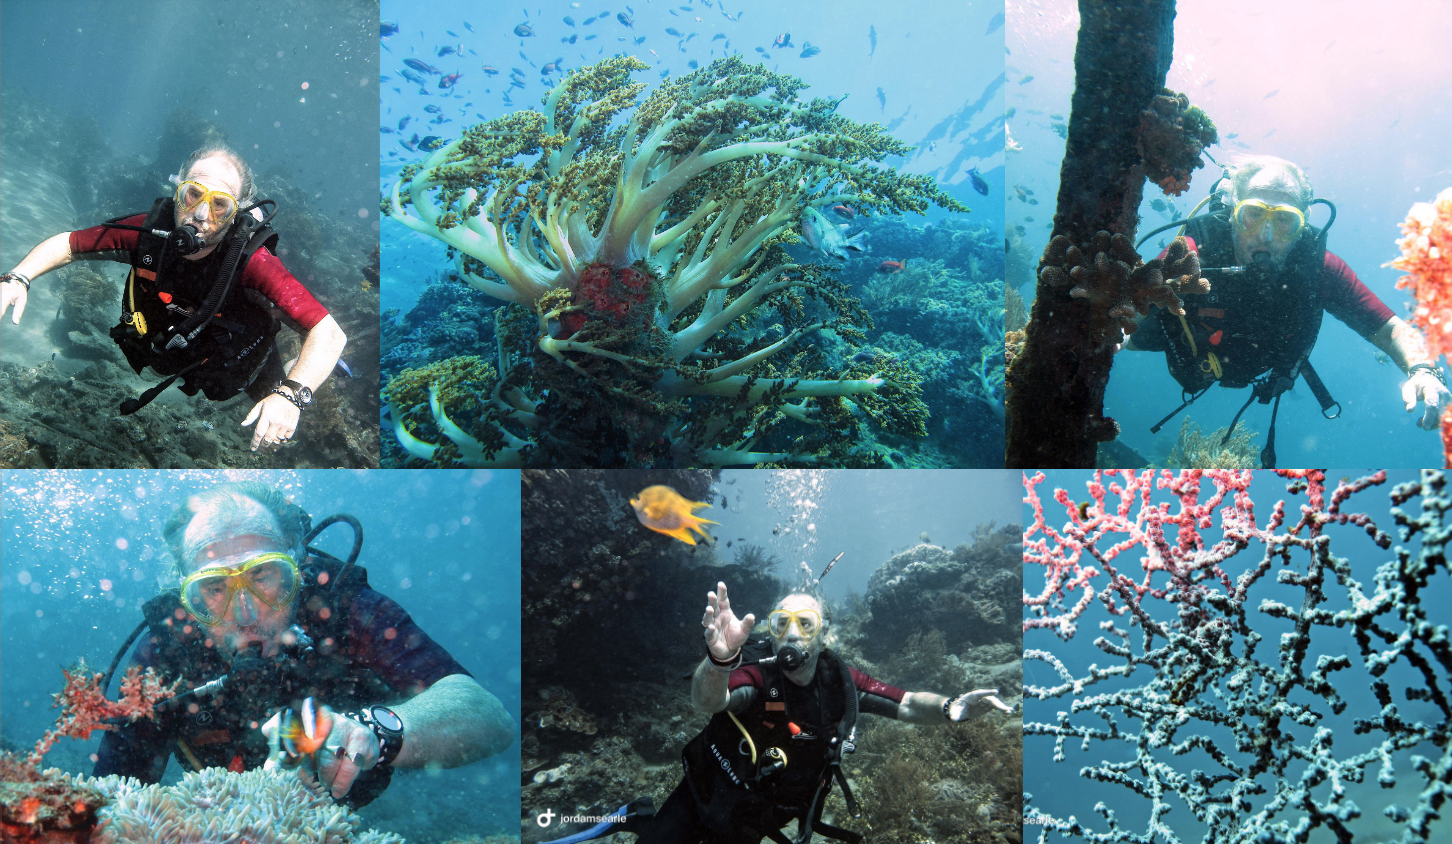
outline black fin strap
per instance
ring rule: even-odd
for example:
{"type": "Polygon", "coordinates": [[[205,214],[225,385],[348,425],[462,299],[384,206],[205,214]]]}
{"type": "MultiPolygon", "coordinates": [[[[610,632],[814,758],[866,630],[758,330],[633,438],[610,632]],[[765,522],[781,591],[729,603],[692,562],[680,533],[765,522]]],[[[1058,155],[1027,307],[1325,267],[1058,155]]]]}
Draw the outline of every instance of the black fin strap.
{"type": "Polygon", "coordinates": [[[1274,444],[1275,438],[1275,428],[1279,405],[1282,394],[1278,393],[1272,406],[1272,413],[1265,447],[1260,454],[1263,469],[1276,469],[1276,456],[1274,444]]]}
{"type": "Polygon", "coordinates": [[[1207,387],[1194,394],[1184,394],[1191,396],[1184,400],[1182,404],[1171,412],[1149,429],[1151,433],[1158,433],[1161,428],[1171,419],[1203,395],[1209,388],[1207,387]]]}
{"type": "Polygon", "coordinates": [[[1235,430],[1239,420],[1244,412],[1248,407],[1257,397],[1259,384],[1251,390],[1251,394],[1246,401],[1235,415],[1230,426],[1221,441],[1220,445],[1223,446],[1227,444],[1235,430]]]}
{"type": "Polygon", "coordinates": [[[129,415],[139,410],[149,404],[179,378],[197,368],[209,359],[205,358],[194,362],[146,391],[136,398],[127,399],[122,402],[119,409],[120,415],[129,415]]]}
{"type": "Polygon", "coordinates": [[[1319,403],[1324,418],[1333,419],[1339,417],[1341,410],[1339,402],[1335,401],[1319,376],[1312,367],[1308,359],[1301,363],[1300,373],[1313,394],[1319,403]],[[1329,416],[1325,415],[1332,407],[1336,407],[1336,413],[1329,416]]]}

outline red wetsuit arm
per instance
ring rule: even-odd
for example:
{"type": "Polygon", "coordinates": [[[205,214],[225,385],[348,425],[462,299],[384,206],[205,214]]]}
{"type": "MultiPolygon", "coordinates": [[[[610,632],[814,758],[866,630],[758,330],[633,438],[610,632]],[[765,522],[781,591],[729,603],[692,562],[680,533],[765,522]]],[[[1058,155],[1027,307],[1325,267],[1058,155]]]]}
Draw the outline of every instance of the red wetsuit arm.
{"type": "MultiPolygon", "coordinates": [[[[94,253],[123,251],[128,252],[136,248],[140,232],[99,225],[71,232],[69,238],[69,248],[74,256],[81,258],[94,253]]],[[[145,219],[145,215],[139,214],[120,220],[122,224],[139,226],[145,219]]]]}
{"type": "Polygon", "coordinates": [[[328,311],[286,268],[279,259],[263,247],[255,253],[248,263],[242,281],[243,286],[258,290],[305,330],[311,330],[328,315],[328,311]]]}
{"type": "Polygon", "coordinates": [[[1326,311],[1365,338],[1371,337],[1394,316],[1394,312],[1377,296],[1362,283],[1351,268],[1339,257],[1327,250],[1321,277],[1323,306],[1326,311]]]}

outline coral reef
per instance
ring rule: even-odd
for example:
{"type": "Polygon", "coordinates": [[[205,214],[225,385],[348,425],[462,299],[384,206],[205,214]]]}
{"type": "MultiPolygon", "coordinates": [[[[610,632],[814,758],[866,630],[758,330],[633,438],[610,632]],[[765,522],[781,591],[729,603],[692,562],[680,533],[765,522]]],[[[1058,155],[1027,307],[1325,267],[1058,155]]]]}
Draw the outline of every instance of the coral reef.
{"type": "Polygon", "coordinates": [[[1181,295],[1209,293],[1209,280],[1200,277],[1198,256],[1190,250],[1184,237],[1177,237],[1169,246],[1165,257],[1143,262],[1127,237],[1100,230],[1082,250],[1063,235],[1054,236],[1046,248],[1040,271],[1040,280],[1056,291],[1070,285],[1069,297],[1087,300],[1091,306],[1086,327],[1091,338],[1101,345],[1113,345],[1137,329],[1135,314],[1147,315],[1151,306],[1157,305],[1181,316],[1185,312],[1181,295]]]}
{"type": "Polygon", "coordinates": [[[101,822],[90,840],[95,844],[209,844],[213,842],[246,840],[252,844],[403,844],[404,839],[394,834],[361,829],[361,820],[342,805],[305,787],[295,772],[253,770],[236,774],[217,767],[186,774],[178,784],[144,786],[135,779],[111,776],[102,778],[77,777],[73,780],[103,792],[111,801],[101,812],[101,822]]]}
{"type": "MultiPolygon", "coordinates": [[[[1391,262],[1391,266],[1409,274],[1396,281],[1398,289],[1410,289],[1418,301],[1412,315],[1412,322],[1420,331],[1434,360],[1443,355],[1452,358],[1452,284],[1452,187],[1439,193],[1432,203],[1414,203],[1402,225],[1403,236],[1397,243],[1403,255],[1391,262]]],[[[1452,406],[1442,409],[1441,430],[1446,468],[1452,468],[1452,406]]]]}
{"type": "Polygon", "coordinates": [[[97,811],[106,804],[107,798],[101,791],[88,785],[76,783],[55,768],[40,772],[36,765],[9,751],[0,751],[0,837],[8,844],[86,844],[97,821],[97,811]]]}
{"type": "Polygon", "coordinates": [[[1028,696],[1067,704],[1051,722],[1025,722],[1025,735],[1053,736],[1055,761],[1065,761],[1067,749],[1105,742],[1105,759],[1083,765],[1080,776],[1147,798],[1144,831],[1127,829],[1106,802],[1100,802],[1101,832],[1084,820],[1050,815],[1057,794],[1031,804],[1025,819],[1040,825],[1040,843],[1056,831],[1094,842],[1180,841],[1173,812],[1193,815],[1194,837],[1217,842],[1293,842],[1320,836],[1350,842],[1357,818],[1381,815],[1395,825],[1378,840],[1431,841],[1449,792],[1452,662],[1444,626],[1429,623],[1427,600],[1447,586],[1447,477],[1431,469],[1391,490],[1389,511],[1403,546],[1387,553],[1380,565],[1365,560],[1394,541],[1368,514],[1349,511],[1350,498],[1386,482],[1385,472],[1328,486],[1320,470],[1278,470],[1293,501],[1257,509],[1251,491],[1255,473],[1211,470],[1125,472],[1095,473],[1086,484],[1090,501],[1077,503],[1067,490],[1056,489],[1053,498],[1063,509],[1062,528],[1050,526],[1039,491],[1043,473],[1025,478],[1025,500],[1035,518],[1024,534],[1026,567],[1042,566],[1044,589],[1024,596],[1024,639],[1042,629],[1070,641],[1081,621],[1100,630],[1095,664],[1029,646],[1023,658],[1044,662],[1063,682],[1025,688],[1028,696]],[[1409,751],[1414,784],[1389,797],[1382,812],[1366,810],[1377,789],[1347,792],[1376,768],[1376,784],[1389,792],[1409,751]],[[1102,621],[1084,613],[1097,603],[1109,616],[1102,621]],[[1357,561],[1337,555],[1334,548],[1356,548],[1357,561]],[[1420,514],[1406,505],[1420,498],[1420,514]]]}
{"type": "Polygon", "coordinates": [[[36,765],[60,737],[88,740],[93,731],[117,729],[110,719],[155,719],[154,705],[175,695],[181,683],[181,678],[166,686],[151,667],[142,672],[139,666],[132,665],[123,676],[121,683],[121,698],[116,701],[109,700],[101,687],[102,672],[89,673],[84,661],[71,669],[62,669],[65,679],[63,691],[54,694],[54,706],[62,709],[54,728],[48,730],[38,742],[28,761],[36,765]]]}
{"type": "Polygon", "coordinates": [[[1187,417],[1182,423],[1176,443],[1165,461],[1165,468],[1206,469],[1254,469],[1260,466],[1259,449],[1253,444],[1257,433],[1245,426],[1238,426],[1236,432],[1226,440],[1227,428],[1222,427],[1208,434],[1202,433],[1197,424],[1187,417]]]}
{"type": "Polygon", "coordinates": [[[1018,639],[1015,608],[1021,593],[1021,528],[1013,524],[994,531],[991,524],[981,526],[973,542],[949,551],[926,543],[901,552],[882,564],[870,577],[865,601],[871,617],[864,625],[866,655],[877,659],[914,634],[930,628],[945,636],[950,653],[974,646],[1018,639]]]}
{"type": "Polygon", "coordinates": [[[780,559],[761,546],[746,542],[744,542],[737,547],[733,563],[744,568],[765,572],[770,572],[776,569],[781,563],[780,559]]]}
{"type": "Polygon", "coordinates": [[[929,203],[962,209],[927,177],[903,175],[874,163],[908,149],[877,126],[859,126],[835,114],[833,100],[799,101],[801,81],[729,58],[665,83],[636,107],[643,85],[629,80],[644,64],[619,56],[571,73],[547,95],[543,112],[523,111],[476,126],[403,173],[382,208],[393,220],[448,243],[459,255],[459,273],[471,286],[511,304],[497,322],[491,369],[475,368],[442,397],[425,366],[404,385],[385,389],[395,432],[407,454],[424,463],[478,465],[749,465],[763,463],[881,465],[882,456],[865,445],[869,425],[908,436],[923,436],[925,415],[913,373],[888,361],[861,361],[833,371],[803,337],[826,330],[857,341],[867,320],[860,306],[822,265],[791,263],[784,248],[803,209],[847,202],[874,214],[924,210],[929,203]]]}
{"type": "Polygon", "coordinates": [[[1190,104],[1187,96],[1166,88],[1151,100],[1148,107],[1140,112],[1140,121],[1137,134],[1144,167],[1149,180],[1160,186],[1166,195],[1180,195],[1188,189],[1193,170],[1205,166],[1200,156],[1205,147],[1218,143],[1218,135],[1215,125],[1204,111],[1190,104]]]}

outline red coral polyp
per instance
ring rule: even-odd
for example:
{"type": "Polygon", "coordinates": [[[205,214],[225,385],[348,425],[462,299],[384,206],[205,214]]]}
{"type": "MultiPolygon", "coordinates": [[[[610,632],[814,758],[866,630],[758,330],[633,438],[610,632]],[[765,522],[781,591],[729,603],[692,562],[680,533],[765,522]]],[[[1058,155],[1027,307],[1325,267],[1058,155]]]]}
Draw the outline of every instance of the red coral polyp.
{"type": "Polygon", "coordinates": [[[586,267],[579,277],[575,287],[571,303],[579,309],[563,315],[560,320],[561,333],[557,339],[565,339],[579,331],[589,319],[602,320],[612,327],[644,326],[652,320],[658,305],[659,290],[658,279],[651,273],[636,266],[620,268],[596,263],[586,267]]]}

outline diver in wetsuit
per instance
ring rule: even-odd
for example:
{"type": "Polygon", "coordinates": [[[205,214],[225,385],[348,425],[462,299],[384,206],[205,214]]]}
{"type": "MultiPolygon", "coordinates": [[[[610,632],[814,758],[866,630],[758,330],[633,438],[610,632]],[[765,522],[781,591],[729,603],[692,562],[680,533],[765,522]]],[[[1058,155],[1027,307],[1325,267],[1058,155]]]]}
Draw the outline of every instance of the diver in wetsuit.
{"type": "MultiPolygon", "coordinates": [[[[1121,348],[1165,352],[1170,370],[1187,395],[1183,408],[1216,383],[1234,389],[1253,386],[1249,401],[1274,402],[1302,376],[1330,419],[1340,410],[1307,360],[1316,342],[1323,314],[1330,313],[1386,354],[1408,376],[1400,391],[1407,412],[1424,405],[1417,425],[1430,431],[1437,427],[1440,409],[1452,399],[1452,393],[1418,331],[1393,313],[1338,256],[1326,249],[1325,230],[1307,224],[1310,205],[1329,201],[1314,198],[1308,177],[1296,164],[1270,156],[1243,156],[1230,163],[1208,214],[1191,218],[1185,225],[1185,235],[1211,285],[1210,293],[1186,295],[1184,317],[1156,307],[1121,348]]],[[[1262,462],[1269,468],[1274,464],[1274,408],[1262,462]]]]}
{"type": "MultiPolygon", "coordinates": [[[[181,389],[190,396],[199,391],[220,402],[244,390],[255,403],[241,425],[256,425],[250,448],[274,448],[294,437],[302,410],[336,366],[347,339],[336,321],[270,251],[277,241],[261,209],[272,201],[254,202],[252,172],[244,160],[225,145],[214,144],[196,151],[172,179],[178,185],[174,197],[159,199],[147,215],[135,215],[87,229],[57,234],[40,243],[12,270],[0,276],[0,314],[12,307],[12,324],[19,324],[33,279],[77,260],[115,260],[133,265],[122,298],[122,321],[110,333],[138,375],[148,365],[160,374],[183,378],[181,389]],[[273,338],[280,326],[274,309],[293,323],[304,338],[296,363],[286,372],[273,338]]],[[[122,414],[136,411],[165,388],[161,386],[123,404],[122,414]]]]}
{"type": "Polygon", "coordinates": [[[819,599],[798,591],[780,599],[767,617],[768,637],[753,641],[754,615],[736,618],[724,582],[709,595],[703,622],[708,653],[695,672],[692,684],[692,703],[713,716],[707,727],[688,744],[683,754],[685,778],[652,818],[623,826],[645,844],[756,844],[766,837],[777,843],[808,840],[813,833],[853,844],[862,836],[822,822],[821,812],[834,779],[842,785],[850,810],[856,807],[839,766],[843,754],[852,752],[858,712],[925,725],[959,722],[990,707],[1006,712],[1012,709],[996,698],[997,689],[977,690],[951,697],[925,692],[906,692],[869,677],[845,664],[829,647],[830,625],[819,599]],[[799,824],[795,839],[787,838],[781,828],[794,820],[799,824]]]}
{"type": "MultiPolygon", "coordinates": [[[[155,719],[141,718],[104,734],[93,775],[123,775],[151,784],[160,781],[172,755],[188,770],[219,767],[238,772],[262,766],[296,766],[302,781],[356,807],[372,801],[388,786],[394,768],[459,767],[501,752],[512,744],[518,728],[503,706],[395,602],[369,587],[365,570],[308,548],[308,540],[334,519],[313,527],[311,516],[274,487],[242,481],[200,492],[177,504],[162,532],[181,583],[147,602],[132,665],[156,669],[167,683],[181,679],[180,694],[160,704],[155,719]],[[314,747],[300,747],[302,731],[285,728],[302,720],[314,747]]],[[[354,556],[361,547],[361,533],[355,539],[354,556]]]]}

